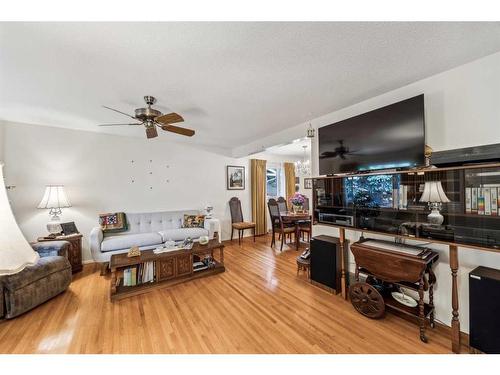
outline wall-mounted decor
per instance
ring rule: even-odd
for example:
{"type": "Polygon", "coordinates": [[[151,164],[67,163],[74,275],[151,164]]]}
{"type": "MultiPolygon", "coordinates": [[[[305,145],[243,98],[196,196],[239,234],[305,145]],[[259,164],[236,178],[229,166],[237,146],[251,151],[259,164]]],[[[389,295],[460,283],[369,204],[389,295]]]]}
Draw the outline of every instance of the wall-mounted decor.
{"type": "Polygon", "coordinates": [[[245,190],[245,166],[227,166],[226,171],[227,190],[245,190]]]}
{"type": "Polygon", "coordinates": [[[312,189],[312,178],[304,178],[304,189],[312,189]]]}

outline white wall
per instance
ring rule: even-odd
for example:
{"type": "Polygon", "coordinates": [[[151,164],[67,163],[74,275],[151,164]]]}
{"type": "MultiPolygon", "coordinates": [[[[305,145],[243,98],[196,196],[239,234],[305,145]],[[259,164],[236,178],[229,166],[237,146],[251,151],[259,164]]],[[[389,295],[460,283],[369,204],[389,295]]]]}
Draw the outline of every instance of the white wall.
{"type": "MultiPolygon", "coordinates": [[[[317,128],[423,93],[425,97],[426,141],[435,151],[489,144],[500,143],[500,52],[487,57],[428,78],[312,120],[313,127],[317,128]]],[[[461,331],[469,332],[468,317],[468,272],[480,265],[496,268],[500,268],[500,254],[464,248],[459,248],[460,269],[458,276],[459,288],[461,331]]],[[[440,259],[436,269],[437,281],[435,292],[436,318],[449,326],[451,321],[451,280],[447,246],[431,245],[440,253],[440,259]]],[[[299,138],[304,136],[308,124],[299,124],[285,131],[269,135],[268,137],[234,149],[233,155],[238,156],[275,144],[283,143],[292,138],[299,138]]],[[[328,226],[316,225],[313,229],[313,235],[325,234],[338,236],[338,230],[328,226]]],[[[316,137],[312,145],[312,162],[314,175],[318,175],[318,146],[316,137]]],[[[359,233],[347,230],[347,237],[352,242],[358,240],[359,233]]],[[[350,270],[354,270],[353,255],[349,254],[350,270]]],[[[383,238],[383,236],[369,236],[383,238]]]]}
{"type": "Polygon", "coordinates": [[[245,216],[250,219],[249,199],[250,195],[248,160],[231,158],[156,138],[152,140],[109,135],[50,127],[5,122],[3,131],[5,137],[4,152],[6,184],[17,186],[8,192],[16,219],[27,239],[31,241],[46,233],[45,225],[49,218],[47,210],[35,209],[41,198],[46,184],[60,183],[65,185],[73,207],[63,210],[62,221],[75,221],[78,229],[84,234],[83,260],[91,260],[88,245],[88,235],[92,227],[97,225],[99,213],[120,211],[141,212],[183,209],[202,209],[209,203],[213,204],[215,215],[221,218],[223,226],[223,239],[229,238],[230,216],[227,202],[233,196],[240,197],[245,216]],[[244,165],[246,169],[246,191],[226,191],[225,165],[244,165]]]}
{"type": "Polygon", "coordinates": [[[4,126],[2,126],[2,122],[0,120],[0,162],[4,161],[3,160],[4,154],[4,145],[5,135],[4,126]]]}
{"type": "MultiPolygon", "coordinates": [[[[214,206],[214,215],[222,220],[222,237],[227,240],[230,236],[230,214],[227,202],[234,195],[241,199],[244,218],[251,221],[250,158],[257,158],[276,163],[299,160],[298,158],[277,156],[265,153],[237,159],[156,138],[151,140],[111,135],[52,127],[4,122],[0,124],[0,152],[4,151],[6,185],[17,185],[8,193],[18,224],[28,240],[33,242],[39,236],[46,234],[45,225],[49,218],[47,210],[35,209],[43,194],[45,185],[59,183],[64,184],[72,204],[71,208],[63,209],[62,221],[75,221],[77,227],[83,234],[83,261],[91,261],[88,242],[88,235],[92,227],[96,226],[99,213],[120,211],[131,212],[143,212],[182,209],[202,209],[209,203],[214,206]],[[246,190],[227,191],[225,177],[226,165],[241,165],[246,167],[246,190]]],[[[246,231],[245,235],[250,236],[252,231],[246,231]]]]}

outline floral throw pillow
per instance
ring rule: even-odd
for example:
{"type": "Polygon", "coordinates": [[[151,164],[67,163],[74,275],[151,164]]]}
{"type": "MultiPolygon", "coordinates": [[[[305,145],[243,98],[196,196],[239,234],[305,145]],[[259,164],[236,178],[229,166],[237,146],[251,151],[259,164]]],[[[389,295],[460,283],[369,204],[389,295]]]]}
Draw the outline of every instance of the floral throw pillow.
{"type": "Polygon", "coordinates": [[[202,228],[204,227],[205,215],[189,215],[185,214],[184,217],[183,228],[202,228]]]}

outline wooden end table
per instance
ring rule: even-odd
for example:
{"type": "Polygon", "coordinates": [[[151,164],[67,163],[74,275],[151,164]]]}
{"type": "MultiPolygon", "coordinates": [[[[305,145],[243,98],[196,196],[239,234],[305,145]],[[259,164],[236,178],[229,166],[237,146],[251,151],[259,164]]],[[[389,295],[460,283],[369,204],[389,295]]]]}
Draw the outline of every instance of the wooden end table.
{"type": "Polygon", "coordinates": [[[83,268],[82,259],[82,239],[83,235],[79,233],[75,234],[67,235],[62,235],[54,237],[41,237],[37,238],[38,243],[39,242],[64,241],[68,241],[70,243],[70,247],[67,255],[72,268],[72,273],[80,272],[83,268]]]}
{"type": "Polygon", "coordinates": [[[140,256],[132,257],[128,257],[126,253],[112,255],[110,261],[111,276],[110,287],[110,298],[112,301],[148,292],[152,289],[168,287],[184,282],[220,273],[225,272],[223,246],[217,239],[212,239],[205,246],[195,242],[192,249],[188,250],[178,250],[155,254],[153,250],[146,250],[142,251],[140,256]],[[132,286],[123,286],[123,273],[125,269],[138,266],[147,262],[153,262],[155,272],[154,281],[132,286]],[[210,255],[214,261],[214,267],[202,270],[195,271],[193,268],[193,257],[196,255],[201,257],[210,255]],[[217,249],[219,253],[219,260],[213,259],[214,253],[217,249]]]}

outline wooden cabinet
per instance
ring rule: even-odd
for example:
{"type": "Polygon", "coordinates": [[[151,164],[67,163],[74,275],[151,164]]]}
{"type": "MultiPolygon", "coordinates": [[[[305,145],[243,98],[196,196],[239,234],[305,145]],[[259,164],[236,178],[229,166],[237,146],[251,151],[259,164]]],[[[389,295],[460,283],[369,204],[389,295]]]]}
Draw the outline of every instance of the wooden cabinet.
{"type": "Polygon", "coordinates": [[[158,276],[158,281],[161,281],[170,279],[176,276],[175,263],[175,258],[169,258],[171,259],[166,259],[158,261],[157,260],[158,276]]]}
{"type": "Polygon", "coordinates": [[[313,179],[314,223],[332,225],[365,232],[372,232],[439,242],[467,247],[500,251],[500,212],[499,208],[500,184],[500,164],[486,164],[472,166],[420,169],[383,172],[379,171],[361,174],[322,177],[313,179]],[[449,202],[440,204],[439,210],[444,220],[441,226],[429,222],[429,204],[421,199],[427,182],[439,182],[449,202]]]}
{"type": "Polygon", "coordinates": [[[191,274],[193,271],[193,263],[192,256],[191,254],[188,254],[184,255],[176,256],[177,276],[181,276],[191,274]]]}
{"type": "Polygon", "coordinates": [[[70,243],[70,247],[68,251],[68,259],[71,265],[73,274],[74,273],[81,271],[83,267],[82,260],[82,234],[72,234],[74,235],[62,236],[58,236],[54,238],[45,237],[41,237],[36,240],[39,242],[62,241],[67,241],[70,243]]]}

